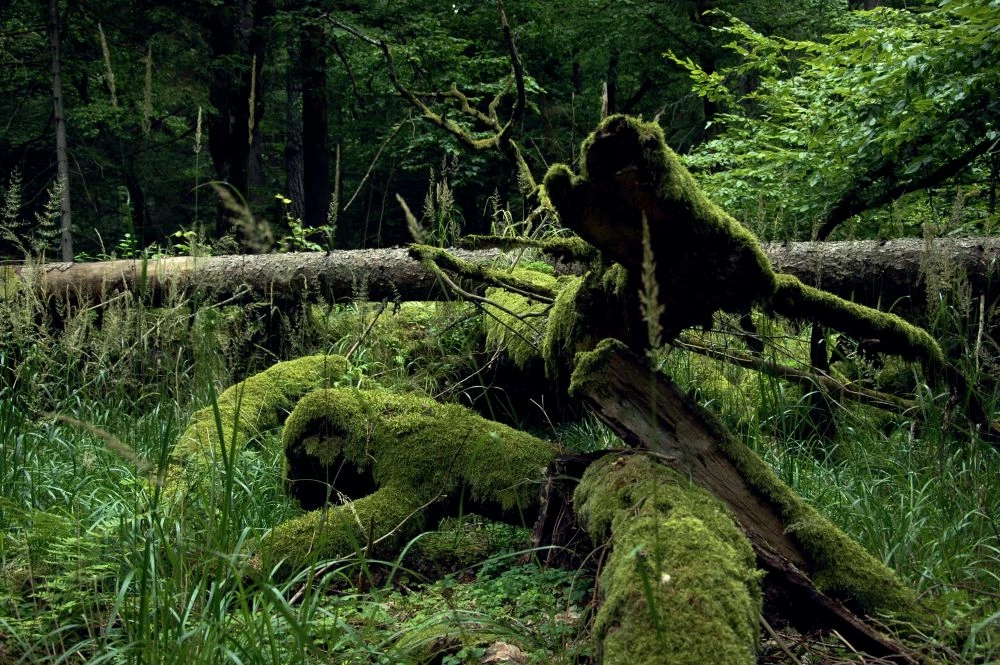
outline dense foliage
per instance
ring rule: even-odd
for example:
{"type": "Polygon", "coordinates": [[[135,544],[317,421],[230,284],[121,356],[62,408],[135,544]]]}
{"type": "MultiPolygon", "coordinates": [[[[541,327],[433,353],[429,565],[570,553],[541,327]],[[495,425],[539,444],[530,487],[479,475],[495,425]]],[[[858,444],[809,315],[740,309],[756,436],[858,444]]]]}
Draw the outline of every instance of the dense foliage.
{"type": "MultiPolygon", "coordinates": [[[[385,41],[394,56],[399,83],[477,137],[488,131],[457,108],[452,85],[482,112],[498,93],[500,116],[511,112],[510,60],[494,4],[453,2],[345,3],[332,8],[313,0],[243,3],[89,3],[56,5],[75,245],[80,255],[133,253],[153,243],[185,249],[200,235],[212,241],[227,235],[253,249],[392,245],[409,237],[393,195],[401,194],[414,206],[445,183],[447,218],[469,230],[488,228],[493,203],[522,214],[515,169],[498,151],[469,152],[457,137],[434,126],[393,85],[381,49],[357,35],[385,41]],[[225,181],[251,211],[274,226],[265,243],[257,243],[217,201],[208,181],[225,181]]],[[[994,147],[995,5],[981,0],[962,0],[901,10],[854,12],[843,2],[805,2],[792,7],[772,1],[601,2],[510,2],[506,9],[524,69],[528,109],[515,131],[535,172],[555,161],[572,161],[579,141],[606,109],[658,117],[672,147],[684,154],[712,139],[695,161],[721,180],[719,192],[739,216],[766,218],[803,236],[841,203],[852,215],[858,209],[844,197],[885,204],[898,197],[898,180],[938,186],[922,177],[973,149],[977,158],[994,147]],[[697,73],[693,95],[688,69],[697,73]]],[[[13,3],[3,13],[0,28],[0,179],[20,183],[22,215],[33,219],[56,180],[52,115],[52,15],[37,3],[13,3]]],[[[984,158],[975,161],[978,198],[985,198],[984,158]]]]}
{"type": "MultiPolygon", "coordinates": [[[[543,198],[527,186],[523,165],[538,182],[549,164],[576,160],[582,139],[607,112],[623,112],[654,120],[712,198],[764,239],[812,239],[991,233],[997,224],[996,192],[1000,175],[1000,1],[696,0],[570,0],[321,2],[317,0],[15,2],[0,8],[0,259],[56,258],[66,190],[71,195],[73,250],[78,260],[141,255],[289,251],[394,245],[419,234],[430,244],[449,245],[464,232],[536,232],[532,212],[543,198]],[[70,179],[59,182],[52,71],[58,41],[70,179]],[[495,137],[506,120],[524,165],[495,137]],[[397,194],[418,214],[408,225],[397,194]]],[[[253,543],[301,510],[283,491],[277,446],[251,449],[213,475],[206,491],[174,505],[161,490],[169,453],[196,409],[217,403],[220,391],[277,359],[263,344],[266,304],[207,303],[175,294],[155,306],[132,293],[70,312],[39,298],[31,284],[0,276],[0,664],[28,662],[476,662],[498,644],[514,644],[527,662],[590,662],[591,571],[544,569],[530,560],[524,530],[470,520],[430,525],[390,561],[372,561],[363,550],[280,582],[254,566],[253,543]]],[[[913,409],[894,414],[821,395],[833,429],[816,427],[817,391],[684,350],[710,346],[731,359],[749,350],[748,329],[766,341],[763,360],[809,368],[809,332],[756,313],[741,320],[716,316],[714,331],[692,334],[650,356],[718,415],[793,488],[900,575],[927,603],[929,625],[902,631],[908,643],[946,662],[984,662],[1000,658],[999,454],[956,424],[956,406],[910,365],[870,358],[847,337],[815,335],[839,348],[832,377],[906,395],[913,409]]],[[[558,406],[525,389],[524,373],[483,345],[495,340],[472,305],[411,303],[384,317],[360,292],[353,306],[303,303],[295,325],[280,330],[290,355],[333,351],[350,359],[336,386],[378,385],[468,405],[557,442],[565,450],[601,450],[621,443],[591,417],[558,423],[558,406]]],[[[992,302],[973,320],[958,288],[927,306],[927,324],[989,410],[996,412],[1000,365],[992,302]]],[[[858,658],[839,643],[786,633],[759,646],[761,662],[783,662],[789,642],[802,662],[858,658]]]]}

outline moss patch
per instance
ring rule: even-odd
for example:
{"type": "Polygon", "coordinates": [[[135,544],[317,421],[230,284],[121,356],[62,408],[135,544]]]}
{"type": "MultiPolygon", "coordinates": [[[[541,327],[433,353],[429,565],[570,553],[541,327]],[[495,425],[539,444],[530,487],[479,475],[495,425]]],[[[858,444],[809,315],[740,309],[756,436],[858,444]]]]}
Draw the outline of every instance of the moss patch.
{"type": "Polygon", "coordinates": [[[424,396],[395,394],[386,391],[339,388],[315,391],[299,401],[286,423],[283,435],[287,464],[287,478],[293,495],[311,500],[319,479],[320,492],[326,492],[326,482],[331,484],[334,499],[339,491],[352,500],[336,507],[319,509],[276,528],[260,548],[263,565],[272,567],[281,558],[295,568],[315,558],[341,557],[378,540],[381,549],[413,535],[423,526],[419,507],[467,494],[466,510],[480,513],[478,506],[513,515],[530,508],[537,500],[538,484],[554,454],[554,448],[537,438],[483,418],[459,405],[438,403],[424,396]],[[370,476],[372,487],[357,480],[370,476]]]}
{"type": "Polygon", "coordinates": [[[348,365],[344,357],[331,355],[316,355],[279,363],[225,390],[217,399],[219,422],[217,422],[214,407],[207,407],[196,412],[172,452],[164,489],[168,497],[179,498],[205,479],[223,459],[222,446],[238,455],[251,441],[264,441],[262,435],[280,426],[300,397],[314,390],[334,385],[347,371],[348,365]]]}
{"type": "MultiPolygon", "coordinates": [[[[488,348],[504,349],[514,362],[523,369],[540,359],[539,351],[546,328],[546,315],[549,305],[524,295],[501,288],[494,287],[487,290],[486,297],[491,301],[514,313],[527,316],[523,319],[514,317],[500,309],[486,305],[489,315],[483,318],[488,348]]],[[[517,278],[554,292],[559,289],[559,281],[556,277],[539,271],[524,269],[515,269],[511,274],[517,278]]]]}
{"type": "Polygon", "coordinates": [[[711,495],[648,456],[635,454],[622,456],[610,455],[590,465],[574,496],[575,509],[596,543],[611,539],[612,550],[603,567],[600,587],[604,596],[593,629],[605,664],[687,663],[754,663],[762,596],[752,548],[723,505],[711,495]]]}

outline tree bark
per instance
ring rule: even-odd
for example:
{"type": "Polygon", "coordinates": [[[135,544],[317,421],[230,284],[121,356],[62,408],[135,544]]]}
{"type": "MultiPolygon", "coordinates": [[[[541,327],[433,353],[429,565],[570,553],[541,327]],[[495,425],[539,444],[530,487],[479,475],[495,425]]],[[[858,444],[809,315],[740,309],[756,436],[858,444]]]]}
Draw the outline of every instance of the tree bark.
{"type": "Polygon", "coordinates": [[[330,158],[327,142],[328,128],[328,108],[325,43],[325,34],[322,28],[316,25],[308,25],[303,32],[301,45],[302,75],[302,135],[303,143],[304,227],[317,228],[326,225],[331,193],[330,158]]]}
{"type": "Polygon", "coordinates": [[[68,166],[68,158],[65,119],[63,103],[61,72],[58,0],[49,0],[49,31],[52,59],[52,94],[54,106],[54,120],[56,131],[56,147],[58,171],[58,181],[60,189],[60,228],[61,232],[60,249],[61,257],[64,262],[72,262],[74,255],[71,222],[71,205],[68,166]]]}
{"type": "MultiPolygon", "coordinates": [[[[329,302],[352,300],[360,290],[371,300],[443,300],[447,293],[405,248],[380,250],[350,250],[327,253],[293,253],[258,255],[206,257],[175,257],[145,261],[132,259],[97,263],[53,263],[40,266],[14,267],[13,271],[39,286],[47,297],[64,298],[74,304],[99,302],[123,291],[141,292],[154,303],[162,303],[170,292],[183,296],[195,293],[216,300],[264,301],[314,299],[321,296],[329,302]]],[[[455,250],[454,255],[472,261],[489,262],[497,252],[455,250]]]]}
{"type": "Polygon", "coordinates": [[[857,241],[774,243],[765,246],[765,251],[776,271],[794,275],[807,284],[818,287],[849,300],[885,311],[893,311],[909,318],[924,313],[930,299],[936,303],[939,292],[953,290],[957,277],[966,280],[973,298],[984,295],[989,304],[1000,294],[1000,237],[984,237],[924,239],[904,239],[888,241],[857,241]]]}
{"type": "Polygon", "coordinates": [[[302,107],[302,82],[301,71],[298,65],[301,57],[301,52],[296,35],[289,35],[288,55],[289,65],[286,72],[286,143],[284,153],[286,180],[285,194],[291,201],[288,212],[296,219],[304,219],[304,185],[302,107]]]}
{"type": "MultiPolygon", "coordinates": [[[[764,248],[775,269],[858,303],[908,314],[920,313],[927,302],[927,286],[932,284],[935,294],[949,286],[954,276],[963,275],[973,298],[984,295],[988,304],[1000,294],[1000,258],[1000,237],[975,237],[960,239],[872,241],[770,244],[764,248]]],[[[350,299],[354,282],[366,275],[369,299],[400,298],[404,300],[424,300],[444,297],[434,280],[404,249],[338,251],[331,253],[297,253],[250,256],[180,257],[147,261],[145,291],[154,294],[168,287],[187,292],[197,287],[224,299],[246,289],[264,298],[275,289],[309,298],[321,294],[341,300],[350,299]]],[[[141,259],[82,264],[50,263],[39,267],[14,267],[15,272],[38,273],[39,283],[48,295],[59,297],[71,293],[89,293],[93,297],[139,287],[143,264],[141,259]]],[[[495,250],[455,252],[465,259],[486,264],[496,256],[495,250]]]]}

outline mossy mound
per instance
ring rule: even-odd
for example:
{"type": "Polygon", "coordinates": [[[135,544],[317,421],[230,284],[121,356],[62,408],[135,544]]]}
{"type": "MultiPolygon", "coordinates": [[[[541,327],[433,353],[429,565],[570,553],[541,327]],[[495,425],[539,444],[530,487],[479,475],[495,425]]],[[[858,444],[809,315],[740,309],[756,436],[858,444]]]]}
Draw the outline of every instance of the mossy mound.
{"type": "Polygon", "coordinates": [[[403,562],[404,567],[432,579],[440,578],[448,574],[472,568],[495,556],[505,552],[525,550],[531,546],[530,530],[509,524],[481,520],[476,516],[463,516],[463,519],[445,518],[437,530],[421,534],[419,538],[410,544],[403,562]]]}
{"type": "Polygon", "coordinates": [[[595,542],[607,542],[609,535],[612,549],[603,566],[600,587],[604,596],[592,629],[605,665],[657,663],[690,664],[717,663],[721,665],[755,663],[762,595],[752,547],[723,505],[716,498],[645,454],[608,455],[589,466],[574,496],[576,511],[595,542]]]}
{"type": "Polygon", "coordinates": [[[484,418],[459,405],[438,403],[428,397],[384,391],[340,388],[315,391],[300,400],[286,422],[283,437],[287,463],[286,476],[290,494],[313,511],[278,526],[259,548],[263,566],[272,567],[282,560],[294,569],[319,558],[346,556],[366,547],[369,554],[391,550],[422,528],[431,506],[510,519],[531,512],[537,500],[538,485],[556,451],[544,441],[484,418]],[[326,501],[344,500],[341,505],[329,506],[326,501]]]}
{"type": "Polygon", "coordinates": [[[316,355],[279,363],[225,390],[217,397],[218,421],[215,407],[206,407],[196,412],[172,452],[164,487],[167,497],[180,498],[203,481],[224,459],[222,447],[238,454],[250,443],[264,441],[263,435],[279,427],[300,398],[314,390],[335,385],[347,373],[348,363],[344,357],[333,355],[316,355]]]}

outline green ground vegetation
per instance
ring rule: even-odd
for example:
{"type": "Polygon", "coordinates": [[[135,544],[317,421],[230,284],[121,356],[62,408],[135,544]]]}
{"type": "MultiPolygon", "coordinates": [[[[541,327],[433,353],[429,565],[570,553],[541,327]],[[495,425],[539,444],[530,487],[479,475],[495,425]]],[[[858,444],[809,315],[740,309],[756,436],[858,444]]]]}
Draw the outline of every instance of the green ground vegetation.
{"type": "MultiPolygon", "coordinates": [[[[223,662],[236,651],[244,662],[419,662],[430,654],[470,661],[499,638],[516,644],[536,662],[569,662],[588,651],[586,571],[563,571],[557,584],[535,567],[510,567],[513,556],[425,587],[417,554],[426,539],[432,553],[465,568],[469,559],[445,553],[448,545],[470,537],[449,527],[402,543],[401,554],[387,561],[363,554],[315,561],[325,573],[316,579],[306,572],[278,581],[253,571],[254,545],[274,527],[302,513],[283,491],[283,447],[275,432],[264,434],[229,466],[213,466],[214,495],[201,485],[182,502],[166,502],[156,478],[167,473],[175,444],[196,412],[233,381],[224,369],[246,359],[238,344],[243,325],[227,327],[237,314],[199,309],[192,323],[190,307],[150,309],[122,299],[100,329],[85,313],[68,324],[73,335],[51,333],[21,312],[22,327],[3,339],[0,438],[1,595],[8,610],[0,619],[5,653],[30,662],[54,662],[75,654],[80,659],[223,662]],[[41,410],[74,417],[73,422],[42,416],[41,410]],[[158,339],[158,356],[142,345],[158,339]],[[567,590],[538,595],[541,588],[567,590]]],[[[1000,656],[995,600],[989,592],[998,569],[993,515],[1000,513],[992,487],[1000,483],[997,452],[944,427],[945,399],[918,388],[920,413],[896,415],[837,401],[838,439],[821,444],[801,437],[809,395],[772,377],[673,349],[660,352],[670,374],[713,410],[795,492],[897,572],[902,582],[938,609],[938,622],[919,645],[949,662],[977,662],[1000,656]]],[[[365,339],[347,361],[345,385],[356,386],[369,380],[417,392],[427,389],[458,402],[489,391],[467,378],[481,360],[482,325],[463,305],[414,305],[403,319],[383,312],[385,332],[365,339]]],[[[336,334],[322,351],[348,352],[377,310],[373,303],[316,312],[336,334]]],[[[786,362],[803,357],[809,335],[756,317],[772,360],[786,362]]],[[[588,418],[547,432],[569,449],[588,450],[620,445],[603,427],[588,418]]],[[[524,538],[491,531],[475,549],[483,556],[524,548],[524,538]]],[[[723,316],[708,337],[717,344],[742,345],[723,316]]],[[[853,357],[862,375],[876,376],[879,369],[853,357]]],[[[451,568],[430,562],[435,577],[451,568]]],[[[25,307],[19,295],[3,306],[25,307]]]]}

